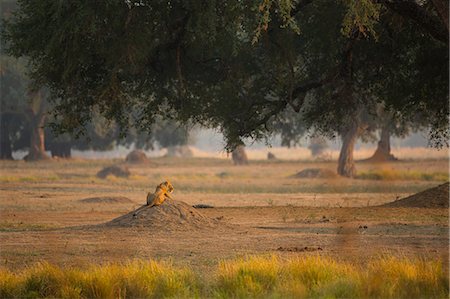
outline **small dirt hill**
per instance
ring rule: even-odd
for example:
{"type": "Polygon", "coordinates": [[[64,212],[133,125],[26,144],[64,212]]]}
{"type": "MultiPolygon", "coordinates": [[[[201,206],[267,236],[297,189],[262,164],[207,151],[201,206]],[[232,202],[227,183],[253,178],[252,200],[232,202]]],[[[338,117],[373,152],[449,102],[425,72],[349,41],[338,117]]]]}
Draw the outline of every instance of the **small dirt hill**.
{"type": "Polygon", "coordinates": [[[145,164],[149,162],[149,160],[144,152],[140,150],[132,150],[126,157],[126,162],[132,164],[145,164]]]}
{"type": "Polygon", "coordinates": [[[203,215],[194,208],[183,202],[174,200],[167,200],[162,205],[153,207],[143,206],[134,211],[106,223],[107,226],[130,227],[146,227],[153,230],[154,229],[166,231],[194,230],[217,227],[218,221],[203,215]]]}
{"type": "Polygon", "coordinates": [[[449,182],[426,190],[405,198],[389,203],[382,205],[388,207],[407,207],[430,208],[449,208],[449,182]]]}
{"type": "Polygon", "coordinates": [[[132,203],[133,201],[126,197],[116,197],[112,196],[112,197],[107,196],[105,197],[97,197],[87,198],[79,200],[79,202],[86,203],[109,203],[107,204],[116,203],[132,203]]]}
{"type": "Polygon", "coordinates": [[[293,178],[325,178],[329,179],[333,178],[337,178],[338,176],[335,172],[329,169],[315,168],[306,168],[308,169],[304,169],[296,174],[291,176],[293,178]]]}
{"type": "Polygon", "coordinates": [[[100,178],[104,179],[109,175],[115,176],[118,177],[123,177],[127,178],[130,174],[129,168],[124,165],[114,165],[112,166],[106,167],[101,170],[97,173],[97,177],[100,178]]]}

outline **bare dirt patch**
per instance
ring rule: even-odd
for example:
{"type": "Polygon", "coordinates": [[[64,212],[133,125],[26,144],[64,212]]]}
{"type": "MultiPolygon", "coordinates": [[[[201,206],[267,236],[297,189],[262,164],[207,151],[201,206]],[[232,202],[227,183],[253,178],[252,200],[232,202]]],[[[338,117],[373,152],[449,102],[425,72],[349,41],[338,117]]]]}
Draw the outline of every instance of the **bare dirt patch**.
{"type": "Polygon", "coordinates": [[[100,171],[97,173],[97,177],[105,179],[103,178],[105,178],[110,175],[118,177],[128,177],[130,174],[129,168],[124,165],[112,165],[114,166],[109,166],[104,168],[100,171]]]}
{"type": "Polygon", "coordinates": [[[383,205],[390,207],[406,207],[429,208],[449,208],[449,183],[446,183],[433,188],[431,188],[426,190],[405,198],[383,205]]]}
{"type": "Polygon", "coordinates": [[[307,246],[303,247],[281,247],[277,248],[277,251],[292,252],[309,252],[320,251],[324,250],[320,247],[310,247],[307,246]]]}
{"type": "MultiPolygon", "coordinates": [[[[130,259],[172,259],[176,264],[189,265],[207,274],[220,260],[254,254],[272,253],[286,257],[313,254],[327,255],[366,264],[368,258],[384,253],[402,256],[423,256],[448,260],[449,239],[448,230],[448,208],[378,207],[383,204],[441,184],[446,181],[412,180],[394,180],[306,179],[300,180],[287,177],[304,168],[335,168],[335,162],[276,161],[278,162],[255,161],[246,167],[236,167],[226,160],[154,158],[151,165],[132,165],[133,174],[128,178],[109,177],[105,180],[94,177],[100,168],[123,162],[118,160],[63,161],[56,163],[26,163],[22,161],[0,162],[0,262],[5,268],[14,269],[26,267],[38,262],[46,261],[62,266],[88,267],[92,263],[120,262],[130,259]],[[184,220],[178,209],[164,204],[160,207],[148,209],[141,219],[132,219],[134,210],[143,204],[148,191],[153,191],[153,186],[168,177],[174,185],[176,199],[185,202],[189,207],[180,211],[186,215],[184,220]],[[128,197],[134,203],[98,204],[81,203],[80,198],[107,197],[128,197]],[[204,203],[215,207],[197,210],[190,206],[204,203]],[[217,173],[226,173],[225,177],[217,177],[217,173]],[[323,249],[310,252],[306,248],[323,249]],[[116,221],[115,225],[106,223],[116,221]]],[[[442,161],[402,161],[394,163],[397,171],[419,171],[425,173],[443,172],[448,170],[448,160],[442,161]]],[[[358,171],[370,171],[375,166],[368,164],[358,164],[358,171]]]]}
{"type": "Polygon", "coordinates": [[[79,200],[79,202],[84,203],[96,203],[94,204],[101,203],[113,204],[116,203],[133,203],[133,201],[126,197],[118,197],[110,196],[107,196],[103,197],[94,197],[86,198],[79,200]]]}
{"type": "Polygon", "coordinates": [[[327,178],[325,179],[337,178],[338,176],[335,172],[329,169],[321,168],[306,168],[291,177],[294,178],[327,178]]]}

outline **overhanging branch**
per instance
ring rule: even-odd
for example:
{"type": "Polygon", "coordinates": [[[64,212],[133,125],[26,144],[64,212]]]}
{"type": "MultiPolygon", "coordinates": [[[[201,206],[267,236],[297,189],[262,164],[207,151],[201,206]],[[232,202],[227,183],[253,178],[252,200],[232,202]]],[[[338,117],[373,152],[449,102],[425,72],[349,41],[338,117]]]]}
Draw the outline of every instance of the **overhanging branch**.
{"type": "MultiPolygon", "coordinates": [[[[449,30],[445,25],[438,17],[433,15],[426,10],[423,6],[412,0],[371,0],[376,3],[382,4],[391,10],[404,17],[411,19],[434,38],[444,43],[448,43],[449,39],[449,30]]],[[[447,15],[448,17],[448,10],[447,15]]]]}

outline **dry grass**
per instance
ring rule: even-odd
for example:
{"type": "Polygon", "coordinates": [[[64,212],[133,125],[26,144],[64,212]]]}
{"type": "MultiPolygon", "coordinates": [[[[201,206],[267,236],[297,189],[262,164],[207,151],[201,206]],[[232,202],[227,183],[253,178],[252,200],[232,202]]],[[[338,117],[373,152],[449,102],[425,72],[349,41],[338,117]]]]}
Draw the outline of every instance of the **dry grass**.
{"type": "Polygon", "coordinates": [[[400,259],[389,257],[379,258],[372,261],[364,268],[347,263],[339,262],[327,257],[313,256],[282,261],[275,256],[267,257],[253,257],[220,263],[217,281],[214,291],[215,297],[226,298],[448,298],[448,275],[442,270],[441,263],[437,261],[426,261],[419,259],[400,259]]]}
{"type": "Polygon", "coordinates": [[[114,264],[103,266],[93,266],[87,270],[73,269],[62,269],[46,263],[42,263],[16,274],[4,270],[0,272],[0,298],[6,298],[125,298],[164,298],[171,297],[186,298],[196,296],[198,284],[195,277],[189,269],[175,268],[170,263],[133,261],[122,265],[114,264]]]}
{"type": "Polygon", "coordinates": [[[0,183],[22,183],[33,182],[52,181],[56,181],[60,178],[56,175],[44,176],[29,176],[11,175],[4,175],[0,176],[0,183]]]}
{"type": "Polygon", "coordinates": [[[445,172],[431,172],[411,171],[388,169],[373,169],[366,171],[362,171],[357,174],[356,178],[360,179],[381,180],[393,181],[394,180],[413,180],[436,181],[449,181],[449,174],[445,172]]]}
{"type": "Polygon", "coordinates": [[[379,258],[371,261],[363,268],[349,263],[339,262],[328,257],[314,256],[282,260],[276,256],[252,256],[246,258],[220,262],[215,275],[200,280],[200,276],[186,268],[176,268],[171,263],[134,261],[123,264],[111,264],[103,266],[93,266],[85,270],[75,269],[62,269],[46,263],[38,264],[19,273],[15,273],[5,270],[0,270],[0,298],[44,298],[48,297],[67,298],[193,298],[197,297],[214,298],[448,298],[448,276],[442,269],[439,261],[427,261],[419,259],[401,259],[390,257],[379,258]]]}

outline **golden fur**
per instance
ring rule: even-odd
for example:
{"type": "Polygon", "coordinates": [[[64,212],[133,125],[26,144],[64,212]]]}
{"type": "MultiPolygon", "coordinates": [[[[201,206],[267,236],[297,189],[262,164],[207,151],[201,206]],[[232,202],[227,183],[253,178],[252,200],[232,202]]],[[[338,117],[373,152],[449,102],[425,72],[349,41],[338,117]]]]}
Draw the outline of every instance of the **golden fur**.
{"type": "Polygon", "coordinates": [[[147,205],[151,207],[160,205],[167,199],[172,199],[172,198],[169,193],[172,193],[174,189],[171,183],[168,180],[158,185],[154,193],[149,192],[147,195],[147,205]]]}

